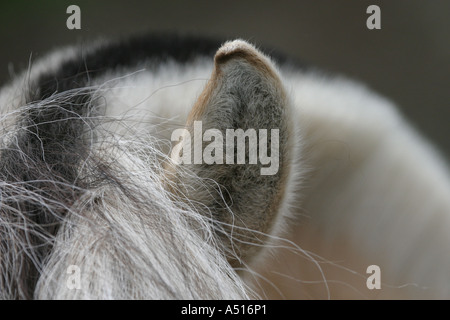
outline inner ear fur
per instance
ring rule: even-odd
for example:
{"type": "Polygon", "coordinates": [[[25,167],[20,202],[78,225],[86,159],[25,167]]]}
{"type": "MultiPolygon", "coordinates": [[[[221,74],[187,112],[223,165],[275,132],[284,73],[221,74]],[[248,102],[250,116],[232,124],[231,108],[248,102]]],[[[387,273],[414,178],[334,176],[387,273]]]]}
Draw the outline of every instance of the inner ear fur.
{"type": "Polygon", "coordinates": [[[199,211],[208,216],[214,224],[217,235],[230,263],[236,267],[247,262],[258,253],[260,246],[265,243],[277,220],[277,214],[285,195],[285,188],[291,162],[290,145],[290,138],[292,130],[288,99],[277,71],[271,60],[245,41],[235,40],[224,44],[217,52],[214,58],[214,69],[209,80],[189,114],[183,136],[175,146],[177,160],[166,169],[172,191],[183,197],[199,211]],[[221,135],[223,139],[217,142],[223,145],[223,163],[194,163],[194,139],[199,137],[199,125],[201,125],[201,149],[205,150],[211,141],[203,141],[204,132],[215,133],[215,139],[221,135]],[[227,132],[231,129],[240,129],[244,132],[254,131],[257,135],[256,144],[245,141],[245,163],[237,163],[237,158],[227,160],[225,153],[233,149],[237,152],[238,143],[235,139],[233,148],[227,140],[227,132]],[[278,152],[278,167],[267,175],[268,165],[259,161],[261,152],[273,156],[278,152]],[[258,152],[258,162],[250,164],[251,152],[258,152]],[[190,150],[191,154],[184,158],[179,154],[190,150]],[[190,158],[192,163],[179,162],[180,158],[185,160],[190,158]],[[265,130],[266,140],[262,137],[265,130]]]}

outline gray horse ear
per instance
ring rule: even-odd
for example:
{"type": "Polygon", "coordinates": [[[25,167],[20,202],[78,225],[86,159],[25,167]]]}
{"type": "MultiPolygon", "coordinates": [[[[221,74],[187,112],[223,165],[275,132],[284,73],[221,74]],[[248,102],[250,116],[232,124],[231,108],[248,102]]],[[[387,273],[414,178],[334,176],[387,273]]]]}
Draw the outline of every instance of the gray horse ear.
{"type": "Polygon", "coordinates": [[[191,204],[195,203],[198,210],[212,217],[220,240],[231,264],[237,266],[255,256],[260,246],[267,240],[266,234],[272,232],[285,192],[285,188],[291,161],[289,138],[292,130],[288,99],[277,71],[271,60],[245,41],[237,40],[224,44],[217,52],[214,59],[214,69],[209,80],[189,114],[185,129],[180,129],[172,134],[172,141],[178,142],[173,147],[171,155],[175,165],[168,169],[168,175],[176,187],[178,193],[183,194],[191,204]]]}

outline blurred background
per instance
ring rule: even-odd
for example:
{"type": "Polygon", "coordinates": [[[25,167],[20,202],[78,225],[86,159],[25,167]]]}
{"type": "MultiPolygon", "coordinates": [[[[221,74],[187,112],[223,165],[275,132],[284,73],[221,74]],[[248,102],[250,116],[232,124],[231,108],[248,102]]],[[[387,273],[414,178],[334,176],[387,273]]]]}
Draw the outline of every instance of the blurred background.
{"type": "Polygon", "coordinates": [[[121,36],[144,31],[173,31],[231,38],[239,37],[260,45],[273,47],[301,60],[331,72],[343,74],[366,83],[370,87],[394,101],[410,121],[450,159],[450,37],[450,0],[371,0],[349,0],[271,1],[267,0],[243,1],[134,0],[82,1],[51,0],[29,1],[5,1],[0,3],[0,86],[8,81],[12,75],[27,67],[31,55],[34,60],[54,48],[71,43],[88,41],[103,36],[121,36]],[[367,15],[366,10],[371,3],[381,7],[381,30],[368,30],[366,26],[367,15]],[[66,10],[70,4],[77,4],[81,10],[81,30],[69,30],[66,26],[67,15],[66,10]]]}

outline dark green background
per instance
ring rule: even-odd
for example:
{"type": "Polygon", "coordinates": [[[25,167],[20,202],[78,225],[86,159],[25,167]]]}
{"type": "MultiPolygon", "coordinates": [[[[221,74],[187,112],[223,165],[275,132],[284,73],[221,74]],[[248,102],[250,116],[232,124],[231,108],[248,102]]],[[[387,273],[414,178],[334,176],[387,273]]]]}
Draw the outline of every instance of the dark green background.
{"type": "Polygon", "coordinates": [[[50,49],[66,44],[92,39],[102,36],[124,35],[145,30],[181,31],[200,34],[225,36],[229,38],[241,37],[256,43],[275,47],[289,54],[333,72],[342,73],[360,80],[397,103],[405,115],[431,140],[450,158],[450,121],[450,0],[404,0],[366,1],[362,0],[256,1],[139,1],[135,0],[83,1],[48,0],[44,1],[13,1],[0,3],[0,39],[2,46],[0,53],[0,84],[10,79],[10,70],[18,71],[27,66],[31,52],[34,60],[50,49]],[[381,7],[381,30],[370,31],[366,27],[366,9],[371,3],[381,7]],[[71,3],[81,7],[81,30],[67,30],[66,25],[66,9],[71,3]]]}

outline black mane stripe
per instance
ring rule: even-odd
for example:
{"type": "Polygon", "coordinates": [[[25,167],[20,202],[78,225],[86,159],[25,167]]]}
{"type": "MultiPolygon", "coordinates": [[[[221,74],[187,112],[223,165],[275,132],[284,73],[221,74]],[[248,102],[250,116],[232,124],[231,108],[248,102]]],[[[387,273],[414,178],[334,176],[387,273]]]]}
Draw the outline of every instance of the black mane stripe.
{"type": "Polygon", "coordinates": [[[137,36],[116,41],[111,42],[107,42],[94,48],[90,48],[84,52],[78,52],[75,58],[65,62],[61,65],[57,72],[44,74],[37,80],[36,85],[38,96],[33,97],[34,100],[41,100],[46,98],[56,92],[62,92],[70,89],[79,88],[87,85],[89,80],[102,75],[104,73],[118,68],[129,67],[140,65],[144,62],[151,61],[163,62],[169,59],[182,63],[188,62],[201,55],[212,57],[223,41],[190,36],[168,35],[159,35],[153,35],[137,36]]]}

